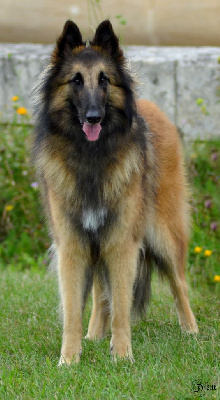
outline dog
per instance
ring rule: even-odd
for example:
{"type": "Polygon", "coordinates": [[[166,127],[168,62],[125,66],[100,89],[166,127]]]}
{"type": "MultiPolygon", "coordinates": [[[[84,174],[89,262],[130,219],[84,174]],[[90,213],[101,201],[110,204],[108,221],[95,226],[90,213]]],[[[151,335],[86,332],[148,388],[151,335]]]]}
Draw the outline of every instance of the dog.
{"type": "Polygon", "coordinates": [[[114,359],[127,358],[133,362],[130,321],[132,312],[143,313],[149,300],[151,273],[153,267],[168,278],[177,309],[180,324],[183,331],[194,333],[198,331],[196,321],[190,306],[184,272],[190,224],[189,192],[185,176],[180,140],[174,126],[157,106],[149,101],[137,99],[135,93],[136,86],[134,78],[128,67],[117,37],[109,21],[105,20],[98,27],[91,42],[83,42],[79,28],[71,21],[67,21],[52,53],[50,64],[40,77],[35,89],[35,131],[33,153],[44,207],[57,255],[57,269],[63,314],[63,336],[59,365],[79,362],[82,344],[82,317],[84,305],[89,292],[93,287],[93,307],[86,337],[91,340],[101,338],[111,329],[111,351],[114,359]]]}

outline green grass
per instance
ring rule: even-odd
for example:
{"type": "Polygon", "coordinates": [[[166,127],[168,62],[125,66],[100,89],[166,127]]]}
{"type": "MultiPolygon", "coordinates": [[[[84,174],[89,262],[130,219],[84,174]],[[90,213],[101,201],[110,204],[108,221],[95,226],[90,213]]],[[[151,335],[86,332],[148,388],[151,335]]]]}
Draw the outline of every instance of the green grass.
{"type": "MultiPolygon", "coordinates": [[[[30,269],[22,272],[9,267],[1,272],[0,295],[2,306],[0,310],[1,329],[0,348],[0,399],[8,399],[122,399],[145,399],[178,400],[198,398],[192,389],[192,382],[196,380],[206,383],[218,385],[218,374],[217,367],[219,351],[218,323],[217,297],[208,291],[201,293],[196,289],[190,292],[191,302],[198,321],[200,332],[196,338],[186,334],[182,334],[178,325],[175,308],[167,287],[154,279],[152,301],[145,320],[133,326],[133,350],[135,358],[135,364],[123,361],[116,364],[111,360],[109,349],[109,337],[97,342],[83,341],[83,351],[81,363],[77,366],[57,368],[61,341],[61,330],[57,310],[58,299],[56,280],[42,270],[30,269]]],[[[204,391],[204,398],[217,399],[217,391],[204,391]]],[[[88,323],[90,304],[88,304],[84,317],[84,335],[88,323]]]]}
{"type": "MultiPolygon", "coordinates": [[[[220,275],[220,230],[219,219],[220,197],[219,183],[220,169],[220,141],[208,142],[196,142],[187,147],[186,157],[190,180],[193,191],[192,202],[192,230],[187,267],[187,279],[190,284],[190,295],[192,307],[198,321],[200,332],[197,337],[182,334],[178,325],[175,308],[167,286],[159,283],[155,277],[153,283],[153,297],[145,320],[133,326],[133,351],[136,362],[133,366],[126,362],[112,363],[109,351],[109,337],[97,342],[90,342],[83,340],[83,351],[81,363],[77,366],[57,368],[60,350],[62,330],[57,311],[59,301],[56,280],[46,273],[46,258],[45,253],[50,243],[44,223],[38,197],[38,189],[33,187],[35,180],[33,171],[30,167],[29,146],[31,135],[31,128],[27,126],[8,125],[1,127],[0,160],[0,188],[1,192],[0,213],[0,298],[2,306],[0,310],[0,399],[145,399],[178,400],[199,398],[193,391],[191,383],[195,380],[219,387],[217,366],[219,353],[217,346],[219,342],[218,305],[220,282],[214,282],[214,275],[220,275]],[[196,246],[203,248],[199,254],[195,254],[194,250],[196,246]],[[211,250],[212,254],[206,258],[204,254],[204,250],[211,250]]],[[[91,298],[84,313],[84,335],[88,324],[91,305],[91,298]]],[[[219,399],[219,392],[203,390],[203,398],[219,399]]]]}

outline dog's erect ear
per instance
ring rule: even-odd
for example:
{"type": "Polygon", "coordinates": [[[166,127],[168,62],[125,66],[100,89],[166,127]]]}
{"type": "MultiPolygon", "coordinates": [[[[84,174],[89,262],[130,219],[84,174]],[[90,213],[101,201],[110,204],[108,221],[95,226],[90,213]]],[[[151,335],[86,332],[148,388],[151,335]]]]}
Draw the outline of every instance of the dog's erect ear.
{"type": "Polygon", "coordinates": [[[111,24],[109,20],[104,20],[98,27],[95,33],[94,39],[91,43],[92,46],[96,46],[100,47],[107,52],[113,57],[117,58],[122,56],[124,54],[123,53],[119,46],[119,41],[113,30],[112,24],[111,24]]]}
{"type": "Polygon", "coordinates": [[[52,62],[56,62],[60,60],[67,54],[73,50],[75,48],[82,46],[86,45],[85,44],[82,40],[82,36],[77,25],[73,22],[71,20],[67,20],[65,24],[61,36],[58,38],[56,46],[52,55],[52,62]]]}

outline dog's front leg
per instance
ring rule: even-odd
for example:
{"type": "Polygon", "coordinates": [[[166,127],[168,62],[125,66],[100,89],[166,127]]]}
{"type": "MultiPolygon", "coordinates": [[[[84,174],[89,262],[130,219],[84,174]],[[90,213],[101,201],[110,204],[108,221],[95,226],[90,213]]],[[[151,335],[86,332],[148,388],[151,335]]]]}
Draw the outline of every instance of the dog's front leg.
{"type": "Polygon", "coordinates": [[[118,246],[112,249],[107,261],[109,269],[109,273],[111,290],[111,327],[112,333],[111,346],[111,350],[114,360],[118,358],[127,358],[133,362],[131,339],[130,317],[133,297],[133,287],[136,275],[137,267],[138,248],[137,244],[132,243],[128,246],[122,247],[123,246],[118,246]]]}
{"type": "Polygon", "coordinates": [[[83,297],[85,281],[85,273],[86,269],[85,256],[83,257],[73,244],[69,242],[69,247],[67,244],[60,247],[58,251],[58,269],[59,281],[63,313],[63,335],[61,353],[59,365],[65,364],[69,365],[72,363],[79,363],[81,352],[82,330],[82,323],[83,297]]]}

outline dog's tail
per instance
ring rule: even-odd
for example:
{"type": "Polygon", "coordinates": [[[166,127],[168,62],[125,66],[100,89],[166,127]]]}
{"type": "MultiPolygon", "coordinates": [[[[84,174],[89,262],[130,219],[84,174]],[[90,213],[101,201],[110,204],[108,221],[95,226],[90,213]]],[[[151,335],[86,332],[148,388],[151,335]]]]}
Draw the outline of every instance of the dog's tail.
{"type": "Polygon", "coordinates": [[[146,311],[146,309],[150,300],[151,294],[151,277],[153,265],[153,261],[151,256],[147,253],[145,248],[141,248],[139,253],[139,257],[137,274],[133,289],[133,310],[135,314],[143,315],[146,311]]]}

